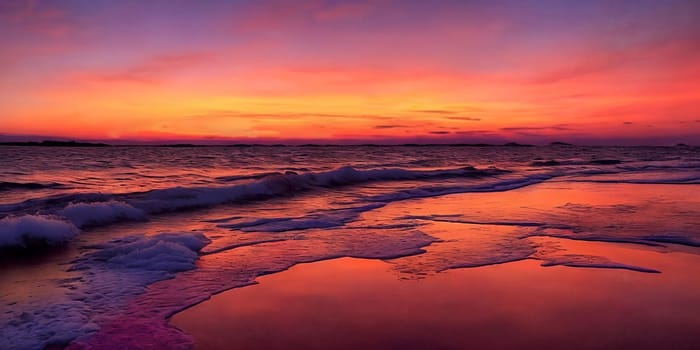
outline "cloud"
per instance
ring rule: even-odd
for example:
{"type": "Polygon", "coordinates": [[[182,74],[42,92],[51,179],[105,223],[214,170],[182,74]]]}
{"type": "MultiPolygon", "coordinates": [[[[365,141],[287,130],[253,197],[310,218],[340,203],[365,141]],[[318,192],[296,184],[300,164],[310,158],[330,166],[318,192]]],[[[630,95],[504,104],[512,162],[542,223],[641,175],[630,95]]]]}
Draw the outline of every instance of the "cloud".
{"type": "Polygon", "coordinates": [[[564,131],[573,130],[569,127],[564,125],[554,125],[554,126],[532,127],[504,127],[499,129],[502,131],[512,132],[535,131],[553,130],[556,131],[564,131]]]}
{"type": "Polygon", "coordinates": [[[428,133],[432,134],[441,135],[450,134],[450,132],[448,131],[431,131],[428,133]]]}
{"type": "Polygon", "coordinates": [[[489,130],[465,130],[461,131],[456,131],[455,134],[466,135],[495,135],[496,133],[495,131],[489,130]]]}
{"type": "Polygon", "coordinates": [[[396,117],[373,115],[350,115],[344,114],[322,113],[285,112],[277,113],[254,113],[231,110],[214,110],[212,111],[182,117],[183,119],[200,120],[204,121],[211,120],[233,120],[241,118],[259,120],[289,120],[309,118],[313,118],[322,121],[326,119],[369,120],[371,121],[384,120],[392,120],[396,117]]]}
{"type": "Polygon", "coordinates": [[[640,50],[631,50],[627,51],[613,53],[607,52],[597,52],[593,54],[589,54],[585,57],[577,57],[573,58],[574,61],[565,66],[560,67],[543,73],[533,79],[531,83],[538,84],[552,84],[567,80],[576,79],[586,76],[609,71],[624,66],[624,64],[631,60],[637,59],[640,50]]]}
{"type": "Polygon", "coordinates": [[[625,125],[631,125],[634,123],[630,121],[626,121],[622,123],[625,125]]]}
{"type": "Polygon", "coordinates": [[[458,113],[457,111],[447,110],[416,110],[412,112],[414,112],[434,114],[453,114],[458,113]]]}
{"type": "Polygon", "coordinates": [[[454,120],[471,121],[481,121],[481,118],[476,117],[458,116],[448,116],[450,117],[446,117],[446,119],[454,120]]]}
{"type": "Polygon", "coordinates": [[[399,128],[403,128],[408,126],[403,125],[391,124],[385,124],[383,125],[376,125],[375,124],[374,129],[386,129],[399,128]]]}
{"type": "Polygon", "coordinates": [[[414,110],[410,112],[413,112],[429,114],[443,115],[442,118],[451,120],[474,121],[481,121],[481,118],[476,117],[462,116],[456,116],[455,114],[463,113],[463,111],[450,110],[444,109],[430,109],[426,110],[414,110]]]}
{"type": "Polygon", "coordinates": [[[213,54],[205,52],[190,53],[166,55],[160,55],[147,58],[142,61],[122,69],[103,72],[94,72],[86,74],[90,79],[106,82],[124,82],[148,84],[156,83],[170,74],[185,70],[207,62],[215,56],[213,54]]]}
{"type": "Polygon", "coordinates": [[[529,79],[529,83],[540,85],[555,84],[566,82],[578,82],[595,79],[610,79],[619,83],[620,76],[629,77],[631,81],[646,76],[653,76],[658,72],[669,72],[687,67],[692,67],[697,60],[700,38],[700,28],[695,19],[683,14],[684,11],[699,11],[698,5],[690,1],[685,4],[695,8],[685,8],[681,6],[664,6],[656,11],[641,10],[637,12],[629,11],[611,25],[591,30],[586,36],[577,37],[576,47],[565,48],[563,43],[558,49],[562,54],[555,54],[542,61],[539,71],[529,79]]]}

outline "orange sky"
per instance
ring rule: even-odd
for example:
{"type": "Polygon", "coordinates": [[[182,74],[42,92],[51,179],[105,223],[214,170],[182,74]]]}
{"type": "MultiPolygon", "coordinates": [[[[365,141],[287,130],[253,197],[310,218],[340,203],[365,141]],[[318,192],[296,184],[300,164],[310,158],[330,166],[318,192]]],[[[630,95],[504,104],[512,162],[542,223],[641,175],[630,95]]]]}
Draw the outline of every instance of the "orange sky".
{"type": "Polygon", "coordinates": [[[532,1],[403,1],[381,0],[353,1],[306,0],[296,1],[117,1],[0,1],[0,83],[0,139],[30,135],[96,140],[295,142],[495,142],[510,141],[544,143],[556,140],[601,144],[650,144],[699,143],[700,123],[700,5],[692,1],[532,1]]]}

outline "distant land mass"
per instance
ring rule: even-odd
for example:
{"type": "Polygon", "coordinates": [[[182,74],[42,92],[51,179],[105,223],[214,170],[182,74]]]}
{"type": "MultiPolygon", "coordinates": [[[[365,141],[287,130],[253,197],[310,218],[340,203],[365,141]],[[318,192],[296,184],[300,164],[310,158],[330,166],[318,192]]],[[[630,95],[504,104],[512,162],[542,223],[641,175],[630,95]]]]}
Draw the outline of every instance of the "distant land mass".
{"type": "Polygon", "coordinates": [[[155,145],[155,147],[168,147],[181,148],[196,147],[200,147],[201,145],[185,143],[179,143],[175,144],[169,144],[155,145]]]}
{"type": "MultiPolygon", "coordinates": [[[[287,146],[298,147],[326,147],[345,146],[336,144],[315,144],[311,143],[298,145],[270,144],[248,144],[244,143],[224,144],[203,144],[181,143],[171,143],[151,145],[112,145],[105,143],[70,141],[48,140],[42,141],[22,141],[0,142],[0,146],[65,147],[107,147],[130,146],[163,147],[183,148],[198,147],[283,147],[287,146]]],[[[454,143],[450,144],[428,143],[411,143],[391,145],[377,144],[359,144],[352,146],[373,147],[400,146],[405,147],[533,147],[533,145],[516,143],[517,142],[510,142],[505,144],[471,143],[454,143]]]]}
{"type": "Polygon", "coordinates": [[[511,147],[533,147],[533,145],[526,144],[522,144],[514,142],[510,142],[505,144],[502,146],[511,147]]]}
{"type": "Polygon", "coordinates": [[[0,142],[0,145],[9,146],[29,146],[52,147],[110,147],[111,145],[103,143],[93,143],[85,142],[67,141],[46,140],[39,142],[0,142]]]}

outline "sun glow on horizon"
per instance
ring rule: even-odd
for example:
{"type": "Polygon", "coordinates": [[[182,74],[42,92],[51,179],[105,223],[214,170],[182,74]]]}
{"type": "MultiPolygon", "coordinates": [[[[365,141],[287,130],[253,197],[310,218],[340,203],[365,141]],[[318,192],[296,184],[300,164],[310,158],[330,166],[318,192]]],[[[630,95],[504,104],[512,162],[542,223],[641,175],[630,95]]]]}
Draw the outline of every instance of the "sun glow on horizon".
{"type": "Polygon", "coordinates": [[[304,0],[299,2],[269,1],[152,2],[14,1],[0,2],[0,42],[0,135],[45,135],[91,139],[156,140],[200,140],[361,141],[481,142],[510,140],[539,143],[556,140],[601,143],[627,142],[651,144],[689,142],[700,137],[700,5],[690,1],[630,1],[614,2],[545,1],[526,3],[515,1],[448,1],[432,4],[419,1],[367,0],[359,1],[304,0]]]}

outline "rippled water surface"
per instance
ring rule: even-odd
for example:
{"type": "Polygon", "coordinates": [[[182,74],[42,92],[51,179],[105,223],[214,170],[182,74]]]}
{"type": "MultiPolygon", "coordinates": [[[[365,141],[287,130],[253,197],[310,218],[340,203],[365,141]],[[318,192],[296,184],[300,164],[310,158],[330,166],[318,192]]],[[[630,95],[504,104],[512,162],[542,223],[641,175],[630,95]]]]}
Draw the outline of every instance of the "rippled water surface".
{"type": "Polygon", "coordinates": [[[388,260],[398,280],[430,279],[446,271],[535,259],[542,267],[593,268],[651,276],[669,272],[651,262],[606,254],[605,245],[623,245],[638,249],[698,254],[700,238],[700,149],[691,147],[651,148],[573,147],[348,146],[344,147],[121,147],[87,148],[0,147],[0,252],[3,265],[0,277],[0,338],[5,339],[0,348],[42,348],[48,345],[101,349],[118,343],[130,348],[191,348],[193,338],[166,322],[173,315],[222,291],[253,284],[258,276],[283,271],[296,264],[344,257],[388,260]],[[602,247],[578,252],[569,242],[595,242],[602,247]]]}

